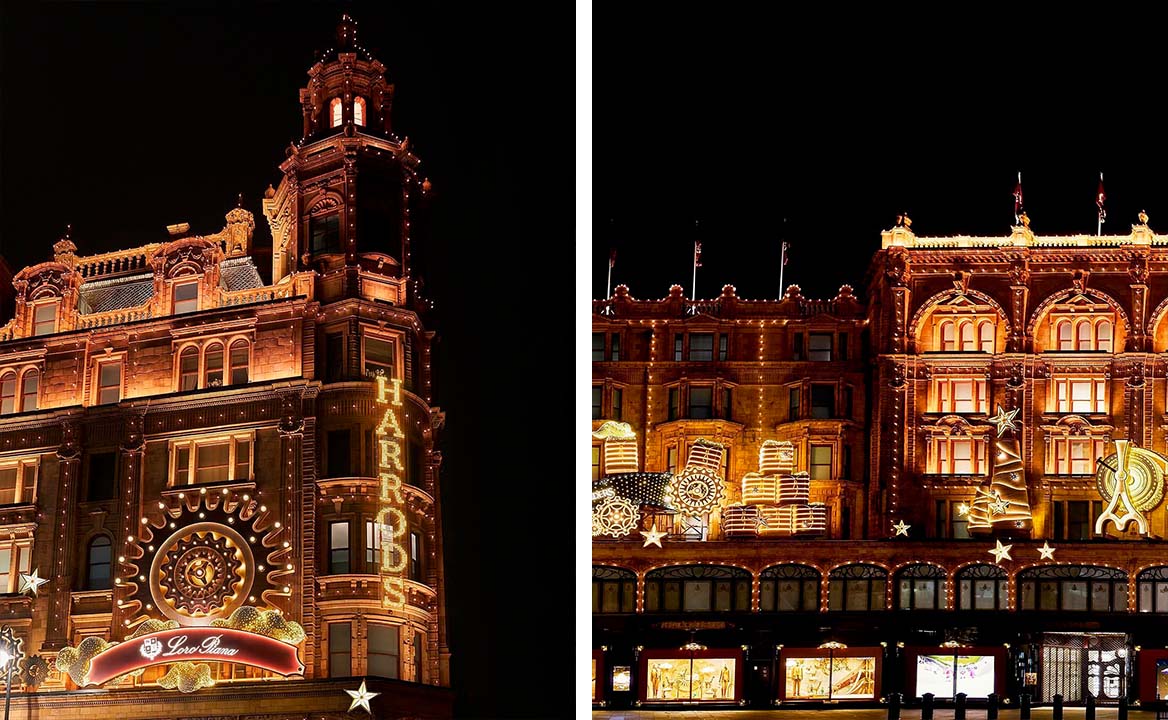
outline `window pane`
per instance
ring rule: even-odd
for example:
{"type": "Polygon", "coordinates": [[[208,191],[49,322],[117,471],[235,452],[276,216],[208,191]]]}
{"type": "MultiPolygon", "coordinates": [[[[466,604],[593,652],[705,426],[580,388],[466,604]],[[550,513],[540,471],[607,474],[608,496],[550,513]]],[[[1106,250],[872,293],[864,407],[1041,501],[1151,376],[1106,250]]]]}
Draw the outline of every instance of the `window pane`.
{"type": "Polygon", "coordinates": [[[179,390],[184,392],[197,389],[198,383],[198,366],[199,362],[197,349],[191,347],[184,349],[180,356],[180,385],[179,390]]]}
{"type": "Polygon", "coordinates": [[[350,572],[349,551],[349,522],[331,522],[329,528],[329,570],[331,574],[344,574],[350,572]]]}
{"type": "Polygon", "coordinates": [[[198,282],[186,282],[174,284],[174,313],[177,314],[196,311],[197,307],[198,282]]]}
{"type": "Polygon", "coordinates": [[[223,346],[220,344],[213,344],[206,349],[205,356],[205,387],[216,387],[223,385],[223,367],[224,357],[223,346]]]}
{"type": "Polygon", "coordinates": [[[335,213],[322,217],[311,217],[310,222],[311,248],[312,253],[334,253],[341,252],[339,214],[335,213]]]}
{"type": "Polygon", "coordinates": [[[30,370],[24,374],[22,381],[22,389],[21,412],[28,412],[37,409],[37,404],[39,385],[39,372],[35,370],[30,370]]]}
{"type": "Polygon", "coordinates": [[[399,655],[399,627],[393,626],[370,624],[368,628],[368,675],[397,679],[399,675],[398,659],[399,655]]]}
{"type": "Polygon", "coordinates": [[[5,504],[12,504],[16,502],[16,493],[18,477],[18,466],[11,466],[13,467],[0,468],[0,505],[5,504]]]}
{"type": "Polygon", "coordinates": [[[332,623],[328,624],[329,642],[329,677],[347,677],[352,674],[351,665],[351,623],[332,623]]]}
{"type": "Polygon", "coordinates": [[[393,342],[365,336],[365,367],[366,375],[375,374],[379,370],[383,371],[387,378],[394,378],[394,347],[393,342]]]}
{"type": "Polygon", "coordinates": [[[604,343],[605,337],[603,333],[592,333],[592,362],[601,362],[605,360],[604,353],[604,343]]]}
{"type": "Polygon", "coordinates": [[[34,335],[42,335],[51,334],[56,331],[56,313],[58,305],[55,303],[36,305],[34,317],[34,335]]]}
{"type": "Polygon", "coordinates": [[[846,580],[846,609],[851,611],[868,610],[869,594],[869,581],[861,579],[859,580],[846,580]]]}
{"type": "Polygon", "coordinates": [[[821,419],[827,419],[835,416],[835,398],[836,386],[827,384],[811,384],[812,418],[821,419]]]}
{"type": "Polygon", "coordinates": [[[120,401],[121,381],[121,373],[122,367],[120,362],[109,362],[100,365],[99,376],[99,404],[113,403],[120,401]]]}
{"type": "Polygon", "coordinates": [[[809,343],[808,359],[814,361],[830,361],[832,358],[832,341],[833,335],[830,333],[810,333],[809,338],[809,343]]]}
{"type": "Polygon", "coordinates": [[[229,480],[230,445],[225,443],[207,444],[198,446],[196,450],[196,472],[195,482],[199,483],[212,482],[223,482],[229,480]]]}
{"type": "Polygon", "coordinates": [[[250,480],[251,452],[251,441],[246,439],[238,439],[236,442],[236,456],[233,479],[237,481],[246,480],[250,480]]]}
{"type": "Polygon", "coordinates": [[[811,479],[830,479],[832,471],[832,447],[827,445],[812,445],[810,455],[811,464],[809,469],[811,479]]]}
{"type": "Polygon", "coordinates": [[[1087,605],[1088,583],[1085,581],[1063,581],[1062,586],[1062,610],[1087,610],[1087,605]]]}
{"type": "Polygon", "coordinates": [[[692,333],[689,337],[689,361],[709,361],[713,360],[713,348],[714,336],[710,333],[692,333]]]}
{"type": "Polygon", "coordinates": [[[688,417],[692,419],[707,419],[713,417],[713,388],[709,386],[697,386],[690,388],[689,395],[689,413],[688,417]]]}
{"type": "Polygon", "coordinates": [[[112,549],[109,537],[100,536],[91,541],[89,550],[87,584],[87,588],[92,590],[99,589],[105,589],[110,588],[112,556],[112,549]]]}
{"type": "Polygon", "coordinates": [[[592,420],[601,419],[603,416],[602,399],[603,393],[603,386],[595,385],[591,389],[592,413],[592,420]]]}
{"type": "Polygon", "coordinates": [[[0,380],[0,414],[9,414],[15,412],[16,388],[16,377],[15,373],[10,373],[0,380]]]}
{"type": "Polygon", "coordinates": [[[231,384],[246,384],[248,381],[248,344],[242,341],[238,341],[231,345],[230,356],[230,380],[231,384]]]}
{"type": "Polygon", "coordinates": [[[684,605],[683,609],[686,611],[707,611],[711,609],[711,581],[694,581],[686,581],[684,584],[684,605]]]}
{"type": "Polygon", "coordinates": [[[365,99],[357,96],[354,101],[354,124],[364,126],[365,124],[365,99]]]}

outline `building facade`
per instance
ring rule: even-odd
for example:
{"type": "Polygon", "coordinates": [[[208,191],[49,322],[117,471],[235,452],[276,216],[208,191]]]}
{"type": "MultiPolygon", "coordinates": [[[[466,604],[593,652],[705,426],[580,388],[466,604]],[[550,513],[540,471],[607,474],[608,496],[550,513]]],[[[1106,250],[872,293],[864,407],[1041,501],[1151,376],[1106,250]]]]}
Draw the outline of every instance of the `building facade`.
{"type": "Polygon", "coordinates": [[[890,695],[982,698],[1083,701],[1156,703],[1164,693],[1168,657],[1156,626],[1168,608],[1168,511],[1163,500],[1168,459],[1166,372],[1168,288],[1155,280],[1168,269],[1164,243],[1142,215],[1129,236],[1035,236],[1026,217],[1007,237],[919,237],[905,218],[885,233],[867,274],[864,304],[846,294],[819,305],[789,295],[780,303],[738,301],[731,292],[714,302],[690,303],[679,292],[659,303],[637,303],[620,296],[596,303],[593,327],[594,506],[593,581],[595,702],[613,705],[700,703],[762,707],[780,703],[877,702],[890,695]],[[794,377],[811,386],[834,377],[864,401],[838,428],[840,447],[860,448],[847,473],[832,454],[832,474],[824,481],[815,447],[834,431],[802,417],[784,392],[794,377]],[[730,383],[739,424],[706,421],[687,434],[685,383],[709,381],[730,383]],[[753,327],[757,347],[729,343],[725,367],[689,361],[684,329],[693,323],[706,332],[753,327]],[[625,436],[635,436],[644,461],[637,473],[660,491],[648,492],[602,465],[609,457],[629,471],[625,436]],[[730,453],[721,474],[681,443],[700,440],[730,453]],[[614,331],[634,354],[638,327],[649,350],[613,361],[614,331]],[[689,489],[717,485],[709,500],[695,503],[689,489]],[[676,436],[683,460],[672,464],[668,447],[676,436]],[[841,332],[855,353],[839,358],[841,332]]]}
{"type": "Polygon", "coordinates": [[[199,236],[179,222],[149,245],[86,256],[68,235],[53,246],[52,260],[14,272],[14,312],[0,330],[0,618],[21,642],[23,655],[14,677],[13,717],[345,717],[358,683],[366,681],[373,713],[409,717],[450,717],[449,652],[446,642],[437,438],[444,416],[433,404],[430,348],[435,334],[424,325],[426,302],[412,288],[410,217],[424,202],[430,184],[416,174],[418,160],[391,127],[392,88],[381,65],[356,42],[356,23],[346,16],[338,26],[336,44],[312,68],[300,96],[305,137],[287,150],[281,183],[264,194],[263,212],[273,234],[271,282],[264,282],[251,255],[255,216],[241,206],[231,210],[221,231],[199,236]],[[220,633],[197,648],[185,649],[178,636],[220,633]],[[35,569],[47,583],[22,593],[35,569]]]}

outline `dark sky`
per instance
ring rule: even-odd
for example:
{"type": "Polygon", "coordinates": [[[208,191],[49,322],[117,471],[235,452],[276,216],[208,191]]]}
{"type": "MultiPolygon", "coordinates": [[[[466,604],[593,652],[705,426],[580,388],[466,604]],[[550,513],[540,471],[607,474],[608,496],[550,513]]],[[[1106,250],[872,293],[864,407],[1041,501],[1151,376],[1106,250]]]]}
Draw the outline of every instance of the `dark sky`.
{"type": "MultiPolygon", "coordinates": [[[[358,40],[386,65],[395,88],[394,127],[422,160],[421,174],[433,180],[434,223],[430,245],[414,244],[413,254],[438,311],[426,324],[437,329],[435,400],[448,414],[443,444],[449,628],[460,713],[474,717],[539,715],[569,704],[571,674],[544,675],[540,657],[549,643],[567,654],[572,642],[570,514],[532,491],[545,489],[556,441],[570,442],[554,428],[569,423],[570,403],[540,411],[542,418],[565,417],[530,431],[529,465],[514,467],[497,457],[513,430],[532,420],[524,389],[539,390],[554,368],[526,349],[526,331],[514,322],[531,301],[561,287],[565,314],[571,302],[562,280],[542,273],[548,258],[543,242],[570,249],[572,241],[572,98],[571,16],[490,4],[404,3],[277,3],[229,5],[177,3],[19,3],[0,0],[0,252],[14,269],[52,258],[51,246],[70,222],[80,253],[88,254],[165,239],[165,225],[187,221],[198,234],[217,232],[240,192],[257,220],[256,245],[270,247],[270,233],[259,204],[265,187],[278,184],[285,146],[301,137],[300,91],[316,53],[331,47],[342,9],[358,21],[358,40]],[[548,508],[565,517],[560,547],[537,540],[548,508]],[[546,581],[554,562],[561,564],[558,589],[546,581]],[[518,689],[514,680],[521,665],[531,673],[518,689]],[[529,32],[532,22],[548,24],[549,32],[529,32]],[[562,605],[542,600],[559,595],[562,605]]],[[[541,333],[561,336],[556,346],[569,347],[572,324],[541,333]]]]}
{"type": "Polygon", "coordinates": [[[593,298],[603,298],[609,247],[619,250],[612,284],[626,283],[637,298],[660,298],[677,282],[690,294],[694,219],[700,219],[703,254],[697,280],[699,298],[714,297],[725,283],[735,284],[741,297],[777,298],[781,239],[792,243],[784,284],[797,283],[811,297],[832,297],[842,282],[860,287],[870,258],[899,211],[907,210],[919,235],[1008,235],[1013,219],[1012,192],[1018,170],[1022,170],[1025,205],[1037,234],[1095,233],[1097,173],[1104,172],[1109,218],[1103,232],[1128,233],[1138,211],[1146,206],[1153,229],[1168,231],[1168,175],[1165,171],[1166,136],[1162,129],[1163,84],[1153,76],[1161,65],[1133,19],[1114,39],[1103,16],[1059,12],[1057,32],[1048,18],[962,12],[945,18],[922,11],[859,11],[824,8],[792,19],[735,11],[626,17],[598,30],[595,89],[593,298]]]}

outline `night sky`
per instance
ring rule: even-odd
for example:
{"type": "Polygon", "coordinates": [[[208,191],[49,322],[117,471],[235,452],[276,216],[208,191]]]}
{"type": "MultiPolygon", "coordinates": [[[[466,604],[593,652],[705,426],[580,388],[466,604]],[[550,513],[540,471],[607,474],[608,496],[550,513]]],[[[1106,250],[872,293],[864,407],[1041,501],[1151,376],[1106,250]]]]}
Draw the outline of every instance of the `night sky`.
{"type": "MultiPolygon", "coordinates": [[[[566,318],[569,307],[570,263],[561,278],[547,274],[547,243],[570,249],[572,241],[572,143],[570,15],[552,19],[517,7],[415,3],[269,3],[254,5],[0,2],[0,251],[14,271],[51,258],[51,247],[70,222],[81,255],[165,240],[165,225],[188,221],[196,235],[219,231],[239,192],[257,219],[255,255],[263,273],[270,265],[270,231],[260,209],[263,189],[280,181],[279,164],[302,130],[298,94],[317,53],[333,46],[335,24],[344,10],[358,21],[358,41],[384,63],[395,85],[394,128],[422,160],[421,173],[433,181],[433,234],[428,246],[415,242],[412,253],[437,312],[426,324],[440,333],[435,358],[435,403],[448,412],[443,441],[448,626],[459,712],[470,717],[543,715],[569,704],[571,673],[541,674],[548,645],[568,654],[572,642],[569,505],[548,500],[547,482],[572,476],[567,453],[552,454],[569,440],[555,428],[569,424],[570,400],[550,408],[527,402],[525,392],[555,396],[544,384],[556,367],[529,349],[523,314],[559,287],[566,318]],[[560,547],[540,540],[546,512],[564,517],[560,547]],[[521,464],[498,456],[522,432],[531,445],[521,464]],[[533,20],[559,26],[557,33],[529,33],[533,20]],[[547,575],[559,576],[560,589],[548,589],[547,575]]],[[[567,320],[539,333],[570,348],[572,325],[567,320]]]]}

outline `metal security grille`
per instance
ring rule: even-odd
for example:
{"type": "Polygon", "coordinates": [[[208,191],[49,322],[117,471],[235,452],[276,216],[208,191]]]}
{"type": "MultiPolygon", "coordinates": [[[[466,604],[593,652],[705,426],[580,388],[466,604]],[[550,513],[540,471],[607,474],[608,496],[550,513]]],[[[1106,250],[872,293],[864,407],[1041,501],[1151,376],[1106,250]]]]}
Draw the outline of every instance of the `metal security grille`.
{"type": "Polygon", "coordinates": [[[1078,634],[1048,633],[1043,635],[1041,696],[1043,702],[1052,702],[1055,695],[1062,695],[1065,703],[1083,703],[1088,692],[1101,704],[1115,704],[1126,691],[1126,636],[1122,634],[1078,634]]]}

